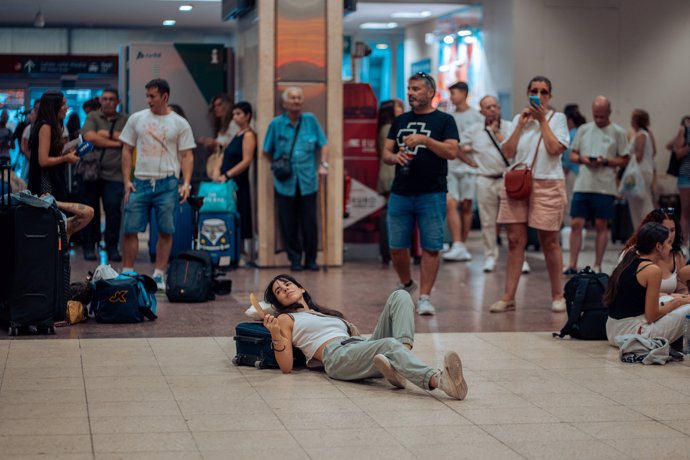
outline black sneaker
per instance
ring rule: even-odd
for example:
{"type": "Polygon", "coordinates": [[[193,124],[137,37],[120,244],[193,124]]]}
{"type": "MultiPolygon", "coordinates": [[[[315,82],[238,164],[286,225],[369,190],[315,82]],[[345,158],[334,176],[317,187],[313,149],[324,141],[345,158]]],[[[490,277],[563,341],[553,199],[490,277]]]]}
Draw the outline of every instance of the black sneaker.
{"type": "Polygon", "coordinates": [[[305,264],[304,269],[312,271],[319,271],[320,268],[318,264],[315,263],[317,262],[310,262],[305,264]]]}
{"type": "Polygon", "coordinates": [[[303,268],[299,262],[293,262],[292,264],[291,262],[290,270],[293,272],[299,272],[303,271],[303,268]]]}
{"type": "Polygon", "coordinates": [[[577,269],[576,269],[572,267],[568,267],[563,273],[565,275],[575,275],[578,273],[577,269]]]}
{"type": "Polygon", "coordinates": [[[97,260],[97,256],[93,245],[90,244],[88,245],[83,246],[83,254],[84,260],[91,261],[95,261],[97,260]]]}

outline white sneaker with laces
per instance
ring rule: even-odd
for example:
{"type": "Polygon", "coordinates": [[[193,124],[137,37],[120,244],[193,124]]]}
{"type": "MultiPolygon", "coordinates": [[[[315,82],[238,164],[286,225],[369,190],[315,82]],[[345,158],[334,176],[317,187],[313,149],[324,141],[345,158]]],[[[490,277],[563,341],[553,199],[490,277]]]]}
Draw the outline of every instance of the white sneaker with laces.
{"type": "Polygon", "coordinates": [[[521,271],[524,274],[529,274],[531,269],[527,261],[525,260],[523,263],[521,271]]]}
{"type": "Polygon", "coordinates": [[[489,273],[487,272],[492,272],[495,270],[496,266],[496,262],[495,258],[491,257],[487,257],[485,260],[483,267],[483,271],[489,273]]]}
{"type": "Polygon", "coordinates": [[[416,282],[414,280],[410,280],[412,281],[410,285],[408,286],[403,285],[405,284],[399,283],[397,284],[395,290],[404,290],[408,292],[411,295],[415,292],[418,286],[416,282]]]}
{"type": "Polygon", "coordinates": [[[374,365],[379,372],[383,375],[390,384],[398,388],[403,389],[406,387],[406,381],[394,368],[387,357],[381,354],[376,354],[373,359],[374,365]]]}
{"type": "Polygon", "coordinates": [[[431,316],[435,314],[435,308],[431,303],[428,296],[420,296],[417,309],[417,313],[422,316],[431,316]]]}
{"type": "Polygon", "coordinates": [[[451,351],[446,353],[444,357],[444,369],[437,374],[437,386],[449,396],[456,399],[461,400],[465,399],[468,391],[468,387],[462,372],[462,364],[459,355],[455,352],[451,351]]]}
{"type": "Polygon", "coordinates": [[[471,254],[467,250],[463,243],[453,243],[453,244],[449,251],[443,254],[442,257],[444,260],[451,261],[468,261],[472,259],[471,254]]]}
{"type": "Polygon", "coordinates": [[[551,308],[552,312],[562,312],[566,311],[566,302],[564,298],[562,298],[558,300],[554,300],[553,299],[551,308]]]}

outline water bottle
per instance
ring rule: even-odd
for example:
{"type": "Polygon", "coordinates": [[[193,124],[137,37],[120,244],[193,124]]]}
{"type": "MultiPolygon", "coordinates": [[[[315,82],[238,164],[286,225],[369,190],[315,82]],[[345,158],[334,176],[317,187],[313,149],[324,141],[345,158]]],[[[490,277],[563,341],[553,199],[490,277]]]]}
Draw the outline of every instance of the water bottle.
{"type": "Polygon", "coordinates": [[[682,350],[683,354],[690,355],[690,314],[685,316],[683,337],[682,350]]]}

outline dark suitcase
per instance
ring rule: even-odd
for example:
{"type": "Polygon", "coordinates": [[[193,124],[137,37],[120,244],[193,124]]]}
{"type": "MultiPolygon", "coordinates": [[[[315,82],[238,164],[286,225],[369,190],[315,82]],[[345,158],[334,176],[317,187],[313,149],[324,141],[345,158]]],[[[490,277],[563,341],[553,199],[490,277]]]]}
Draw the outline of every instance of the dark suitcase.
{"type": "Polygon", "coordinates": [[[229,212],[219,213],[201,212],[199,215],[199,249],[204,250],[210,253],[215,267],[229,267],[235,268],[239,265],[241,240],[240,231],[240,217],[238,212],[229,212]]]}
{"type": "Polygon", "coordinates": [[[64,320],[69,286],[69,259],[65,226],[59,211],[55,207],[45,208],[26,205],[10,206],[5,204],[10,201],[5,195],[0,213],[0,241],[12,241],[12,245],[4,244],[0,256],[2,260],[0,275],[3,281],[0,290],[0,297],[4,307],[1,320],[9,325],[9,335],[17,335],[23,331],[55,334],[54,322],[64,320]]]}
{"type": "MultiPolygon", "coordinates": [[[[194,212],[188,201],[178,207],[175,220],[175,233],[173,236],[173,242],[170,257],[171,259],[183,251],[192,250],[193,234],[194,224],[193,226],[194,212]]],[[[158,238],[158,232],[157,221],[155,217],[155,210],[152,209],[150,214],[149,237],[149,254],[151,262],[155,261],[156,253],[156,246],[158,238]]]]}
{"type": "Polygon", "coordinates": [[[614,202],[614,214],[611,227],[611,239],[613,243],[619,242],[624,243],[632,236],[634,230],[631,219],[627,200],[623,199],[616,199],[614,202]]]}
{"type": "MultiPolygon", "coordinates": [[[[236,354],[232,361],[236,365],[254,366],[258,369],[273,368],[278,368],[273,349],[271,335],[267,328],[265,328],[261,322],[245,322],[237,325],[234,338],[236,345],[236,354]]],[[[293,367],[303,367],[306,363],[305,355],[298,349],[293,347],[293,367]]]]}

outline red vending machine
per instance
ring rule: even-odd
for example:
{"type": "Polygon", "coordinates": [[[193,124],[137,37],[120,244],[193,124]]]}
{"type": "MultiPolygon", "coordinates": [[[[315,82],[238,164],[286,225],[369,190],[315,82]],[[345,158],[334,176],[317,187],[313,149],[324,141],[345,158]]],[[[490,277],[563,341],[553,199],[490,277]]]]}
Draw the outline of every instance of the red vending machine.
{"type": "Polygon", "coordinates": [[[344,83],[343,152],[345,174],[346,194],[344,225],[344,243],[377,243],[379,238],[378,225],[379,211],[385,203],[385,199],[377,193],[379,162],[376,143],[377,133],[377,99],[368,83],[344,83]]]}

